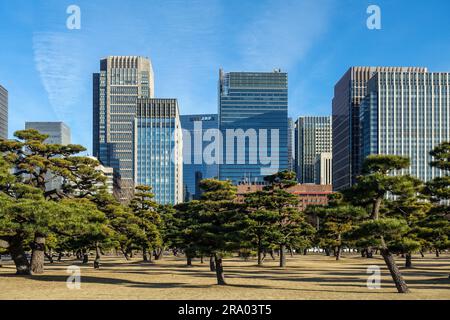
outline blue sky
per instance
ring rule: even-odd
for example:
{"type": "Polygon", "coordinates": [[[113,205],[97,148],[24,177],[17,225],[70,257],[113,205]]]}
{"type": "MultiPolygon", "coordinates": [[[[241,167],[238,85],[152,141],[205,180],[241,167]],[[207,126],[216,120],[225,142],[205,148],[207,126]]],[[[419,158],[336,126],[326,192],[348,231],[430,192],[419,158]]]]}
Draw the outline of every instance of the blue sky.
{"type": "Polygon", "coordinates": [[[217,112],[217,79],[220,66],[227,71],[270,71],[277,67],[289,73],[289,116],[331,114],[331,102],[334,84],[350,66],[359,65],[426,66],[432,71],[450,71],[450,1],[444,0],[413,1],[399,0],[188,0],[145,0],[140,1],[98,0],[50,0],[18,1],[0,0],[0,83],[9,90],[10,133],[23,128],[25,121],[65,121],[72,129],[72,141],[86,146],[91,151],[92,111],[92,73],[98,71],[100,58],[110,55],[141,55],[151,58],[155,74],[156,97],[178,97],[182,114],[217,112]],[[379,5],[382,15],[382,30],[370,30],[366,27],[367,7],[372,4],[379,5]],[[81,7],[81,30],[67,30],[66,25],[66,9],[71,3],[81,7]]]}

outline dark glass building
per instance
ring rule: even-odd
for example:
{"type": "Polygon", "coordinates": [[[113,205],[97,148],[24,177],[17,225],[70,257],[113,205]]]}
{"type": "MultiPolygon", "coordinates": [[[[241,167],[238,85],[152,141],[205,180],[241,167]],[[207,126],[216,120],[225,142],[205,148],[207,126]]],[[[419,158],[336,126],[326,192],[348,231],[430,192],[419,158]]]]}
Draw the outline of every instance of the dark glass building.
{"type": "MultiPolygon", "coordinates": [[[[367,93],[367,83],[378,71],[388,71],[405,68],[389,67],[351,67],[338,82],[335,86],[334,91],[334,97],[332,103],[332,115],[333,141],[332,145],[333,151],[332,160],[333,158],[333,189],[337,191],[347,188],[354,184],[360,171],[361,158],[360,154],[361,146],[360,119],[360,105],[367,93]]],[[[426,72],[426,68],[406,68],[412,70],[419,72],[426,72]]]]}
{"type": "Polygon", "coordinates": [[[183,131],[183,172],[184,194],[184,200],[188,201],[199,198],[200,194],[199,182],[203,179],[212,178],[218,178],[218,164],[209,164],[204,161],[203,155],[199,159],[199,153],[203,153],[206,147],[210,142],[203,141],[203,137],[206,131],[211,130],[218,130],[218,114],[203,114],[201,115],[184,115],[180,116],[181,124],[183,131]],[[195,139],[199,139],[201,136],[201,148],[196,148],[195,139]]]}
{"type": "Polygon", "coordinates": [[[0,85],[0,138],[7,139],[8,137],[8,92],[4,87],[0,85]]]}
{"type": "Polygon", "coordinates": [[[262,184],[264,176],[288,169],[288,74],[277,70],[270,72],[235,72],[225,73],[220,69],[219,90],[219,128],[223,138],[222,161],[219,167],[219,178],[223,180],[230,179],[234,184],[247,183],[262,184]]]}

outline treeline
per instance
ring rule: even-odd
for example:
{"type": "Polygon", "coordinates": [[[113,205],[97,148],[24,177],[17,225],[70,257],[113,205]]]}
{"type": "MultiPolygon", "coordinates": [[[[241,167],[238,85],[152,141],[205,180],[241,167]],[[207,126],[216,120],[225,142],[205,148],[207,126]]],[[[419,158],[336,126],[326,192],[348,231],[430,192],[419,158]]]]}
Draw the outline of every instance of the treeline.
{"type": "MultiPolygon", "coordinates": [[[[0,248],[9,253],[14,261],[18,274],[43,274],[45,256],[53,263],[53,258],[71,254],[88,264],[90,252],[95,252],[94,268],[100,268],[100,257],[107,252],[120,252],[127,260],[138,251],[145,261],[162,258],[165,251],[170,250],[176,255],[185,255],[187,265],[191,265],[193,258],[208,259],[211,271],[215,272],[218,285],[225,285],[223,258],[236,253],[245,259],[256,254],[258,265],[262,265],[267,254],[274,258],[274,252],[278,253],[280,267],[286,267],[286,253],[305,252],[310,248],[317,247],[339,259],[344,248],[358,249],[367,259],[378,253],[383,257],[399,292],[408,292],[407,286],[394,260],[395,254],[405,255],[407,267],[412,265],[412,253],[433,250],[436,254],[449,248],[450,225],[449,221],[450,177],[445,175],[426,184],[408,175],[393,176],[394,172],[409,167],[409,159],[396,156],[371,156],[367,158],[362,174],[353,188],[331,196],[328,207],[309,207],[304,213],[299,208],[298,197],[288,192],[288,188],[297,183],[293,172],[281,172],[265,178],[267,184],[262,191],[250,193],[238,198],[235,187],[228,181],[209,179],[201,181],[202,199],[173,206],[161,206],[154,201],[150,186],[137,186],[131,203],[121,204],[106,192],[105,177],[96,169],[99,164],[96,160],[78,155],[84,148],[77,145],[64,146],[44,143],[47,137],[34,130],[24,130],[15,133],[16,140],[0,140],[0,248]],[[62,181],[62,186],[54,190],[47,188],[51,180],[62,181]]],[[[430,153],[434,158],[432,166],[450,172],[450,144],[444,143],[430,153]]]]}

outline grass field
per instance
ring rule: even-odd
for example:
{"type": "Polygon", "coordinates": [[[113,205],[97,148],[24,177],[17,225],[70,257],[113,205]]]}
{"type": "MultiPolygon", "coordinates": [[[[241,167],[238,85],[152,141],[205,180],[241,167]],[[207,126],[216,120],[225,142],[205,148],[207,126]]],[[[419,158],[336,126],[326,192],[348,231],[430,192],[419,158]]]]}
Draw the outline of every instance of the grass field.
{"type": "MultiPolygon", "coordinates": [[[[94,270],[91,264],[84,266],[77,261],[65,261],[46,265],[46,274],[30,277],[14,276],[15,269],[11,262],[5,262],[0,270],[0,299],[187,299],[191,300],[202,299],[359,299],[450,299],[450,256],[446,255],[439,258],[429,255],[424,258],[414,257],[412,269],[401,269],[413,293],[402,295],[397,293],[382,259],[378,257],[371,259],[364,259],[357,256],[347,256],[340,261],[321,255],[298,256],[288,257],[288,266],[284,269],[277,268],[277,261],[267,260],[264,267],[257,267],[255,260],[246,261],[236,258],[224,260],[225,274],[229,286],[221,287],[215,285],[215,274],[209,271],[208,260],[203,265],[196,259],[193,267],[187,267],[183,258],[167,257],[154,263],[144,263],[138,259],[127,261],[120,257],[103,257],[101,270],[94,270]],[[368,265],[379,265],[382,271],[382,288],[378,290],[369,290],[366,285],[367,277],[366,273],[368,265]],[[81,290],[69,290],[66,286],[67,273],[66,268],[70,265],[79,265],[81,269],[81,290]]],[[[403,265],[403,258],[397,262],[403,265]]]]}

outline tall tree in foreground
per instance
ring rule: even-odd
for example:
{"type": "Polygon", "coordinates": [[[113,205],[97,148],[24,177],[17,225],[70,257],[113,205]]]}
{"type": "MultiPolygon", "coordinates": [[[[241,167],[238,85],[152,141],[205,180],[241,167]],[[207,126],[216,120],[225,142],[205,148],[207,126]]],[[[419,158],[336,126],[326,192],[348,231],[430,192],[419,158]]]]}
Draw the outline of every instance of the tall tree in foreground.
{"type": "Polygon", "coordinates": [[[403,219],[395,217],[389,217],[389,212],[385,212],[382,217],[380,213],[387,196],[395,196],[406,195],[411,199],[418,193],[417,186],[417,179],[407,175],[392,175],[400,170],[408,168],[410,164],[409,159],[404,157],[391,155],[371,155],[366,158],[363,167],[362,175],[358,179],[357,183],[353,188],[351,193],[355,197],[368,199],[370,206],[371,216],[370,220],[363,222],[355,232],[355,236],[373,240],[373,246],[378,247],[385,262],[388,268],[399,293],[406,293],[410,291],[396,263],[389,245],[390,242],[395,242],[409,231],[407,222],[403,219]]]}
{"type": "Polygon", "coordinates": [[[444,142],[429,153],[434,158],[430,165],[445,172],[441,177],[437,177],[428,183],[424,193],[430,196],[434,206],[429,212],[426,218],[421,221],[419,231],[431,249],[435,250],[438,257],[440,250],[450,249],[450,161],[450,142],[444,142]]]}
{"type": "Polygon", "coordinates": [[[244,233],[246,218],[242,210],[242,205],[236,202],[236,187],[233,186],[230,181],[220,181],[212,179],[207,179],[200,182],[200,188],[204,191],[200,200],[187,204],[191,209],[183,211],[187,214],[183,217],[192,223],[187,231],[194,246],[200,253],[210,255],[214,258],[217,281],[218,285],[226,285],[223,266],[223,255],[239,248],[244,237],[244,233]]]}

